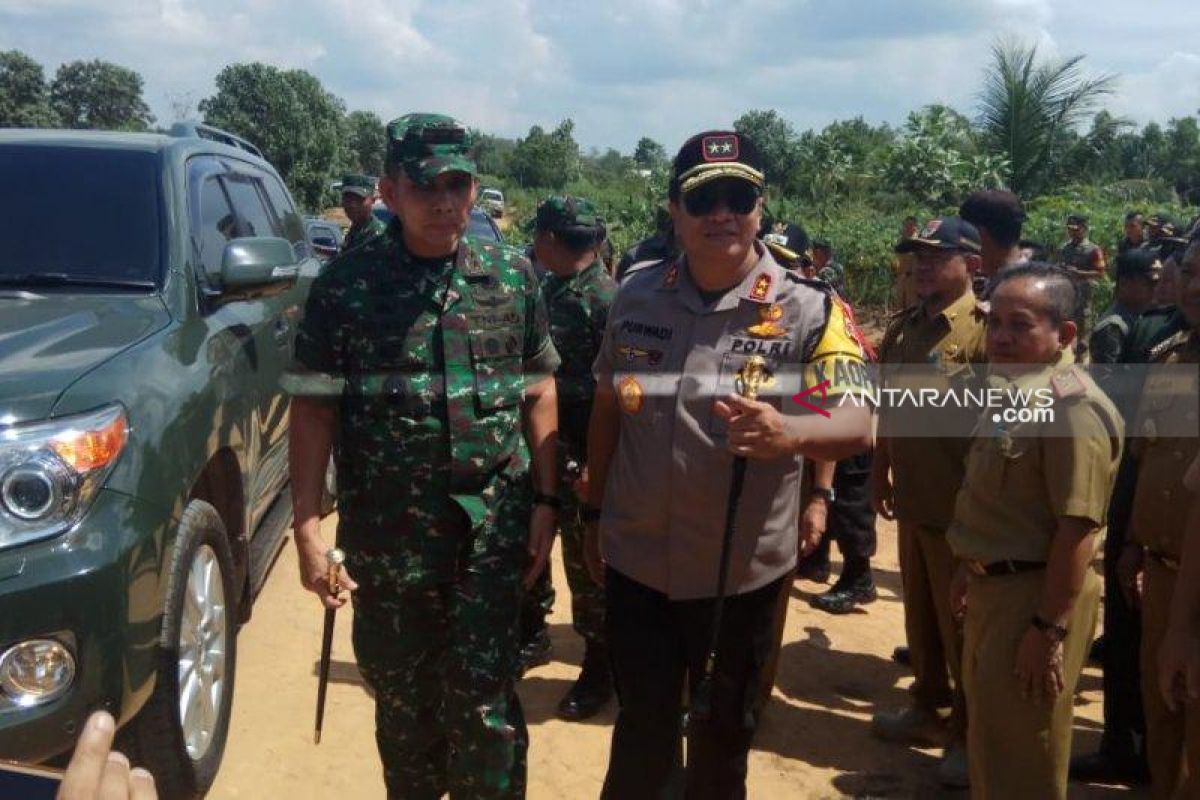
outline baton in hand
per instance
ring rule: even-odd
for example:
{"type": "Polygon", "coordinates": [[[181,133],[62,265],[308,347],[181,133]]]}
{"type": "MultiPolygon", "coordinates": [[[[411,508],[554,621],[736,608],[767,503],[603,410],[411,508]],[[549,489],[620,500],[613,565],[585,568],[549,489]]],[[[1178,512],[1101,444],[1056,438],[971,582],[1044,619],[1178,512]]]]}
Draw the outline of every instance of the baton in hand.
{"type": "MultiPolygon", "coordinates": [[[[712,682],[719,639],[732,545],[736,529],[736,519],[744,483],[747,461],[743,455],[734,457],[718,571],[716,596],[711,624],[709,644],[702,677],[692,695],[688,716],[688,723],[707,721],[711,717],[712,682]]],[[[750,356],[739,370],[735,379],[735,388],[738,394],[749,400],[756,400],[760,389],[772,379],[762,356],[750,356]]]]}
{"type": "MultiPolygon", "coordinates": [[[[325,612],[318,680],[314,740],[315,745],[321,741],[325,704],[331,659],[331,654],[336,608],[327,608],[325,612]]],[[[332,548],[326,554],[328,568],[327,576],[329,594],[335,597],[341,593],[340,576],[340,569],[345,560],[345,553],[337,548],[332,548]]]]}

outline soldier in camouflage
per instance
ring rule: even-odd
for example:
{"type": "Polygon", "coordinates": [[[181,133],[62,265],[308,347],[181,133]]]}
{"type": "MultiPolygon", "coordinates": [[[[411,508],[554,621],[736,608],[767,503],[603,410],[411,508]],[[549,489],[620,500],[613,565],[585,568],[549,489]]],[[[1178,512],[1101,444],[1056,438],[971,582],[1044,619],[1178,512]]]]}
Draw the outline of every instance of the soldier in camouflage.
{"type": "Polygon", "coordinates": [[[375,194],[375,180],[369,176],[359,175],[345,175],[342,180],[342,209],[352,224],[343,243],[342,252],[346,252],[383,233],[386,228],[383,222],[376,218],[373,213],[375,194]]]}
{"type": "Polygon", "coordinates": [[[1092,299],[1096,282],[1104,276],[1106,268],[1105,251],[1088,239],[1088,218],[1082,215],[1072,214],[1067,216],[1066,227],[1068,241],[1061,246],[1055,261],[1075,278],[1078,297],[1078,307],[1075,321],[1080,332],[1076,342],[1076,354],[1082,357],[1086,352],[1093,321],[1092,299]]]}
{"type": "Polygon", "coordinates": [[[398,217],[384,233],[331,262],[313,285],[286,382],[291,393],[290,464],[302,582],[330,609],[346,603],[324,585],[326,545],[317,529],[320,490],[333,439],[337,437],[339,543],[348,556],[340,583],[353,592],[355,659],[376,700],[376,735],[389,797],[409,800],[440,797],[505,798],[524,796],[527,732],[513,685],[517,654],[516,626],[522,588],[544,569],[555,528],[557,420],[553,373],[559,363],[530,264],[501,249],[462,238],[478,188],[469,131],[447,116],[411,113],[390,123],[382,197],[398,217]],[[532,497],[526,475],[539,477],[532,497]]]}
{"type": "Polygon", "coordinates": [[[557,196],[546,199],[539,207],[534,222],[534,247],[536,262],[546,270],[541,289],[549,317],[551,334],[562,361],[555,375],[559,414],[559,495],[565,505],[560,517],[563,559],[572,601],[572,624],[586,645],[580,676],[558,705],[558,716],[570,720],[586,719],[597,714],[612,696],[612,680],[604,634],[604,591],[589,578],[583,556],[584,527],[579,518],[580,500],[576,490],[581,489],[587,457],[587,431],[595,385],[592,366],[603,339],[609,309],[617,289],[597,253],[606,236],[604,223],[591,203],[581,198],[557,196]]]}

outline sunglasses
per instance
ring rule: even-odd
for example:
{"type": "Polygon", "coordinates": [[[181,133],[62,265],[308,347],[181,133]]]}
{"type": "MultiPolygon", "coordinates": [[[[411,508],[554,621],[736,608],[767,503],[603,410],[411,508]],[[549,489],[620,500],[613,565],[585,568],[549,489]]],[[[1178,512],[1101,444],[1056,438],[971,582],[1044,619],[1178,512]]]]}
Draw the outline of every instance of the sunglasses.
{"type": "Polygon", "coordinates": [[[743,180],[733,179],[710,181],[686,193],[682,198],[685,210],[689,215],[697,217],[708,215],[721,205],[736,215],[746,215],[753,211],[761,194],[759,187],[743,180]]]}

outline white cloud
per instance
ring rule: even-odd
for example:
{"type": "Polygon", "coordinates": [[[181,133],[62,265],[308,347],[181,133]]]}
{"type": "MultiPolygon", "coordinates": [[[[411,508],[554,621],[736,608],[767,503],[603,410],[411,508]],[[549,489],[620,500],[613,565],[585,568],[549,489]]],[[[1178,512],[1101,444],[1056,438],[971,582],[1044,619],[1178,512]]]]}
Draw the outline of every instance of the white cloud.
{"type": "Polygon", "coordinates": [[[1141,122],[1192,113],[1200,106],[1200,49],[1191,26],[1178,23],[1191,15],[1193,0],[1162,0],[1153,14],[1135,13],[1117,0],[923,0],[906,4],[885,0],[606,0],[204,0],[0,0],[0,49],[21,48],[45,65],[50,76],[62,61],[101,57],[130,67],[144,75],[147,99],[164,124],[171,121],[173,102],[187,96],[193,103],[213,92],[213,78],[226,64],[254,60],[311,71],[352,109],[367,108],[387,118],[412,110],[443,110],[496,134],[523,135],[533,123],[549,127],[570,116],[584,146],[630,148],[641,135],[651,135],[671,149],[692,131],[727,124],[750,108],[776,108],[801,129],[854,115],[899,124],[909,110],[931,102],[947,102],[970,114],[992,40],[1008,32],[1036,42],[1049,57],[1086,52],[1090,69],[1123,73],[1120,89],[1108,106],[1141,122]]]}

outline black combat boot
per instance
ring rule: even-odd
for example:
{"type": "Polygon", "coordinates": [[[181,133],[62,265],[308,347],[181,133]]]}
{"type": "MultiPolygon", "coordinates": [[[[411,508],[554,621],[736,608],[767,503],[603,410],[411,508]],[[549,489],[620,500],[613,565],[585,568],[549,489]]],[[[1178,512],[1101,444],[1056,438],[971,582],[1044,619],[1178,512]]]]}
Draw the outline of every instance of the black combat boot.
{"type": "Polygon", "coordinates": [[[874,602],[878,597],[868,561],[865,565],[847,562],[841,575],[830,590],[824,593],[810,598],[809,603],[815,609],[838,615],[851,613],[856,607],[874,602]]]}
{"type": "Polygon", "coordinates": [[[611,669],[606,646],[587,643],[581,671],[577,680],[558,704],[557,713],[560,718],[571,721],[581,721],[594,716],[601,711],[613,695],[613,685],[611,669]]]}

